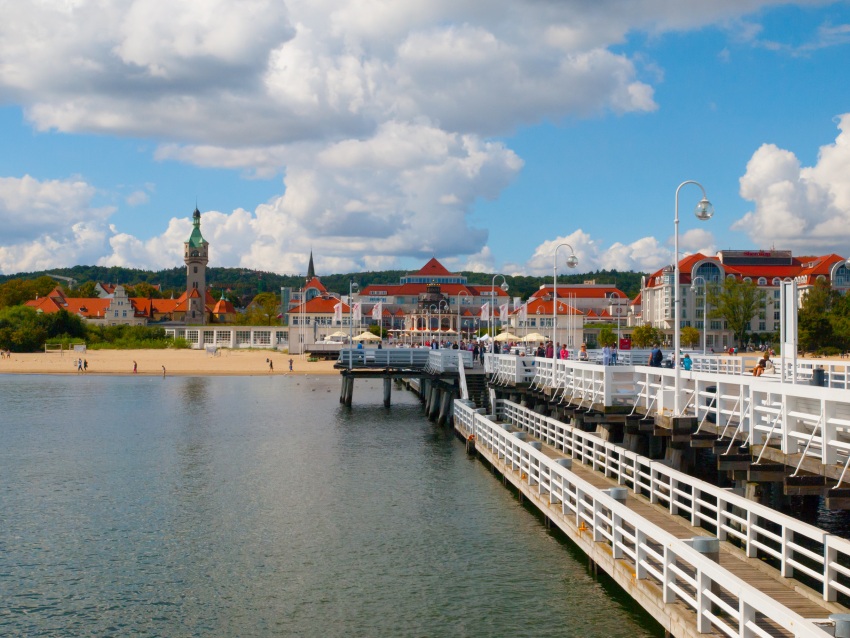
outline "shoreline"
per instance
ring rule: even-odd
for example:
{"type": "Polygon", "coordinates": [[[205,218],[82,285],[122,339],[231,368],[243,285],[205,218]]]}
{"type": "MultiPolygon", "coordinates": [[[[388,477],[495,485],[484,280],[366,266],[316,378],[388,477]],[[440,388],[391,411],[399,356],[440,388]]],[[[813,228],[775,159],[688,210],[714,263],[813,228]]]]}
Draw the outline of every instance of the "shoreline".
{"type": "Polygon", "coordinates": [[[215,376],[336,375],[340,372],[333,368],[335,361],[323,361],[309,362],[305,356],[284,354],[276,351],[240,350],[233,351],[225,350],[216,356],[209,355],[203,350],[190,350],[152,349],[148,350],[92,350],[82,354],[66,351],[62,353],[12,353],[10,358],[0,359],[0,374],[33,374],[139,376],[163,376],[163,365],[167,376],[215,376]],[[88,362],[88,371],[78,372],[76,362],[80,357],[88,362]],[[270,371],[268,360],[272,363],[274,369],[270,371]],[[292,372],[288,369],[292,358],[292,372]],[[137,372],[133,371],[135,361],[137,372]]]}

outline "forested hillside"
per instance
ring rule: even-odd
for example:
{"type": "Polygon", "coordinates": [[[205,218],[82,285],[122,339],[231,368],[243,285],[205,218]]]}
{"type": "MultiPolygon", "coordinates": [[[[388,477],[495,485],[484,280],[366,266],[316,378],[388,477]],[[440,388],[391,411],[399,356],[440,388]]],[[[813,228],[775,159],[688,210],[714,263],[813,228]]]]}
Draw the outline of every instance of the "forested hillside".
{"type": "MultiPolygon", "coordinates": [[[[158,271],[150,271],[118,267],[76,266],[43,271],[0,276],[0,285],[16,280],[31,282],[47,275],[74,279],[74,287],[63,278],[56,281],[72,294],[76,291],[88,293],[96,282],[119,284],[135,287],[139,284],[160,284],[163,296],[170,296],[173,291],[176,297],[185,290],[186,274],[185,268],[176,268],[158,271]]],[[[231,301],[244,306],[259,292],[279,292],[281,287],[299,288],[305,281],[304,275],[279,275],[274,273],[238,268],[212,268],[207,270],[207,282],[216,298],[225,292],[231,301]]],[[[355,281],[361,288],[371,284],[397,283],[408,271],[388,270],[321,276],[321,282],[331,291],[347,295],[350,280],[355,281]]],[[[639,293],[642,273],[610,271],[603,271],[581,274],[559,275],[558,284],[581,283],[587,280],[595,280],[597,284],[607,283],[616,285],[632,299],[639,293]]],[[[552,277],[508,276],[509,294],[525,299],[542,285],[551,283],[552,277]]],[[[471,284],[492,285],[493,274],[464,272],[471,284]]],[[[148,286],[142,286],[142,290],[149,290],[148,286]]]]}

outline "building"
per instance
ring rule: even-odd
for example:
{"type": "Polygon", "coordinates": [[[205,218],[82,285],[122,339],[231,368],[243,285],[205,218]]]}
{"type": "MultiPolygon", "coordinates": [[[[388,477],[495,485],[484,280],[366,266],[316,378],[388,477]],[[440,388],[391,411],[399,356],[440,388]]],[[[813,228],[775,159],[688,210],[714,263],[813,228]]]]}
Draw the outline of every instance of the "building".
{"type": "MultiPolygon", "coordinates": [[[[734,335],[722,319],[706,319],[707,300],[706,286],[719,285],[726,278],[752,283],[765,292],[764,304],[750,323],[750,333],[757,336],[757,342],[775,341],[780,330],[780,283],[785,280],[796,280],[801,301],[806,292],[818,282],[829,282],[833,288],[844,294],[850,287],[850,271],[843,257],[833,254],[817,257],[795,257],[788,250],[728,250],[711,257],[699,253],[688,256],[679,261],[680,316],[678,320],[681,327],[691,326],[704,333],[706,349],[722,350],[736,344],[734,335]]],[[[668,266],[646,277],[642,282],[640,314],[634,325],[649,324],[663,331],[671,344],[674,326],[674,267],[668,266]]]]}
{"type": "MultiPolygon", "coordinates": [[[[368,313],[375,304],[381,303],[383,309],[391,314],[394,329],[411,336],[425,333],[434,334],[440,329],[444,335],[457,335],[460,330],[469,331],[473,322],[477,319],[477,326],[481,325],[481,306],[488,303],[493,309],[511,301],[509,295],[497,284],[469,284],[465,275],[448,271],[436,258],[432,258],[419,270],[401,277],[399,284],[375,284],[367,286],[357,294],[355,300],[363,303],[364,313],[368,313]],[[399,314],[404,314],[404,325],[400,327],[399,314]]],[[[486,326],[486,316],[483,321],[486,326]]]]}
{"type": "Polygon", "coordinates": [[[196,207],[193,213],[193,229],[189,238],[184,244],[184,259],[187,269],[187,287],[186,296],[187,304],[183,317],[184,323],[198,324],[202,325],[207,322],[207,316],[210,311],[206,303],[206,266],[209,260],[208,250],[209,244],[203,237],[200,230],[200,212],[196,207]]]}

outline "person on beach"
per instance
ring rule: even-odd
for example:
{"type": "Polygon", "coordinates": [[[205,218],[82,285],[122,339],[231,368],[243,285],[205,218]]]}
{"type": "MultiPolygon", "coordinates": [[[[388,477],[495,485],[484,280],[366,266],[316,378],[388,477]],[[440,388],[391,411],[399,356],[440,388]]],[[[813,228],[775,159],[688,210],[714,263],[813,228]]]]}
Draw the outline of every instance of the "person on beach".
{"type": "Polygon", "coordinates": [[[274,371],[273,365],[273,361],[269,358],[267,360],[269,364],[269,371],[272,372],[274,371]]]}
{"type": "Polygon", "coordinates": [[[83,372],[83,361],[82,359],[78,359],[77,362],[77,370],[78,374],[82,372],[83,372]]]}
{"type": "Polygon", "coordinates": [[[87,359],[84,359],[83,362],[83,371],[86,372],[88,367],[87,359]]]}
{"type": "Polygon", "coordinates": [[[293,370],[293,360],[294,359],[290,358],[288,364],[289,362],[289,371],[292,372],[293,370]]]}
{"type": "Polygon", "coordinates": [[[165,377],[166,375],[166,368],[163,364],[162,366],[162,376],[165,377]]]}
{"type": "Polygon", "coordinates": [[[137,363],[134,359],[133,364],[133,373],[136,374],[137,372],[137,363]]]}

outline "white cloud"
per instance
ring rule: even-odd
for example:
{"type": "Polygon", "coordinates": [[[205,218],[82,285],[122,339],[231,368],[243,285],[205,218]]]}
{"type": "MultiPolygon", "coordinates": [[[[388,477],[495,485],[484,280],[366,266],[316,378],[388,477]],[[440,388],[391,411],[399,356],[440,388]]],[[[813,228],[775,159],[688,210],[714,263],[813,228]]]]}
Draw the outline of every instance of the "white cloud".
{"type": "Polygon", "coordinates": [[[137,190],[129,194],[125,199],[126,203],[130,206],[136,206],[147,203],[149,200],[149,196],[147,192],[141,190],[137,190]]]}
{"type": "Polygon", "coordinates": [[[850,113],[840,117],[838,127],[840,131],[834,143],[820,147],[817,163],[811,167],[802,167],[794,153],[766,143],[756,151],[748,163],[746,173],[740,180],[740,193],[743,198],[753,202],[756,207],[731,227],[746,232],[755,246],[766,248],[772,246],[808,253],[846,252],[850,234],[850,128],[850,113]]]}
{"type": "MultiPolygon", "coordinates": [[[[203,217],[216,263],[302,273],[311,242],[321,242],[324,263],[337,271],[389,263],[398,257],[452,256],[474,269],[492,268],[485,229],[474,227],[467,219],[476,199],[497,197],[521,169],[522,160],[502,143],[488,140],[536,123],[603,113],[649,112],[656,108],[653,85],[664,75],[651,61],[612,50],[637,30],[654,34],[721,23],[728,25],[775,0],[725,0],[673,3],[666,0],[537,2],[526,0],[317,0],[297,3],[278,0],[173,0],[164,12],[160,0],[13,3],[0,0],[5,20],[0,21],[0,100],[20,105],[36,129],[157,139],[156,158],[240,171],[252,179],[285,175],[283,195],[253,211],[209,212],[203,217]]],[[[53,182],[8,178],[0,183],[0,215],[6,246],[0,267],[13,270],[52,259],[40,246],[53,246],[56,264],[90,261],[164,268],[179,263],[187,220],[173,220],[160,236],[143,240],[105,226],[112,210],[93,207],[94,187],[74,180],[53,182]],[[35,214],[22,215],[16,196],[35,214]]],[[[587,235],[574,237],[584,268],[656,264],[662,251],[652,237],[604,249],[587,235]]],[[[802,205],[818,193],[811,189],[786,212],[791,227],[802,205]]],[[[821,160],[822,179],[833,169],[841,182],[841,159],[821,160]]],[[[547,270],[544,247],[527,264],[533,270],[547,270]]],[[[822,33],[823,40],[844,40],[844,28],[836,27],[822,33]]],[[[127,196],[127,205],[144,203],[148,186],[127,196]]],[[[771,227],[751,218],[741,222],[761,234],[771,227]]],[[[819,230],[827,235],[838,217],[827,216],[819,230]]],[[[753,164],[753,191],[759,198],[759,167],[753,164]]],[[[710,245],[710,238],[694,236],[688,246],[710,245]]],[[[765,184],[779,198],[782,186],[765,184]]],[[[827,196],[839,201],[838,185],[827,196]]]]}

